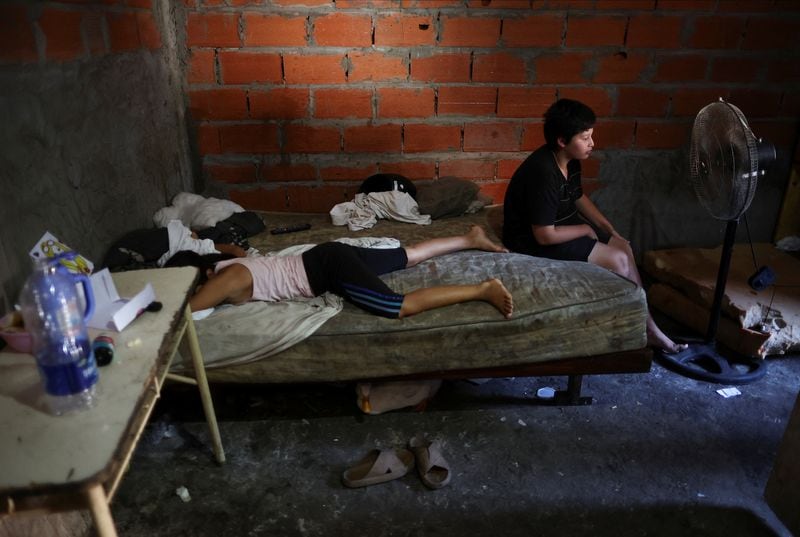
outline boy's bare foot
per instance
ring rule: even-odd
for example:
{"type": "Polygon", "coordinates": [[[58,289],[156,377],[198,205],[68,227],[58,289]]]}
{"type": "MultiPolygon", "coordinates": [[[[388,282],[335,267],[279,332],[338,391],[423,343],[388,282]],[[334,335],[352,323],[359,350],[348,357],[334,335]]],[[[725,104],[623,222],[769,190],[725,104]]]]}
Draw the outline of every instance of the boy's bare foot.
{"type": "Polygon", "coordinates": [[[481,287],[481,299],[492,304],[507,319],[511,317],[513,312],[513,298],[511,294],[499,279],[494,278],[482,282],[481,287]]]}
{"type": "Polygon", "coordinates": [[[686,344],[680,344],[676,343],[667,336],[658,328],[652,329],[648,326],[647,333],[647,341],[648,345],[666,352],[669,353],[676,353],[684,350],[689,346],[686,344]]]}
{"type": "Polygon", "coordinates": [[[503,246],[492,241],[481,226],[474,225],[466,235],[471,246],[474,249],[482,250],[490,252],[501,252],[505,253],[509,251],[503,246]]]}

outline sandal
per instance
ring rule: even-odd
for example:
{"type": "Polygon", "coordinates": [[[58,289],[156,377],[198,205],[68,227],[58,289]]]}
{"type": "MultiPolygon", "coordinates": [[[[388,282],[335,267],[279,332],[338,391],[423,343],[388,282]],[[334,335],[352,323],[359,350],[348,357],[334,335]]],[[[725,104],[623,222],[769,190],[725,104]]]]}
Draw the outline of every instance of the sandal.
{"type": "Polygon", "coordinates": [[[345,471],[342,476],[342,482],[346,487],[354,488],[378,484],[397,479],[407,474],[414,466],[414,455],[408,450],[400,448],[383,450],[373,449],[363,458],[350,468],[345,471]]]}
{"type": "Polygon", "coordinates": [[[444,458],[441,452],[441,443],[437,440],[431,441],[426,439],[421,435],[417,435],[409,441],[409,446],[415,457],[419,475],[424,485],[431,489],[438,489],[450,483],[451,475],[449,464],[444,458]]]}

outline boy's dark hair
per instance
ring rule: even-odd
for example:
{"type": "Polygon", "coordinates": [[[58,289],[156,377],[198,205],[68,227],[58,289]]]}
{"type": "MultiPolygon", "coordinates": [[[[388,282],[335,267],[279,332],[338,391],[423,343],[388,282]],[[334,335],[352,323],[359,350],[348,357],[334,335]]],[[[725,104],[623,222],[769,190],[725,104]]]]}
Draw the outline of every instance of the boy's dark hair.
{"type": "Polygon", "coordinates": [[[207,271],[209,268],[213,271],[217,262],[234,258],[234,255],[223,253],[218,253],[201,255],[193,251],[184,250],[176,253],[166,261],[163,267],[172,267],[193,266],[198,268],[200,272],[199,284],[203,284],[208,280],[207,271]]]}
{"type": "Polygon", "coordinates": [[[592,128],[596,121],[596,117],[591,108],[581,102],[569,99],[560,99],[549,107],[544,116],[544,136],[548,147],[553,150],[558,150],[558,139],[563,138],[566,144],[577,134],[592,128]]]}

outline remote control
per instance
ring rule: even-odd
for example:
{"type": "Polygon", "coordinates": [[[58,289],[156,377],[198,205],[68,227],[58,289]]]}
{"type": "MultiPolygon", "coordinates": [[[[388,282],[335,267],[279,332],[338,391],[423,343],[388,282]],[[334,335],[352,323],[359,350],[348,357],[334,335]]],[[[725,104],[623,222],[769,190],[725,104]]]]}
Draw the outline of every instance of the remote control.
{"type": "Polygon", "coordinates": [[[309,223],[300,224],[291,226],[281,227],[274,228],[270,230],[271,234],[282,234],[300,231],[306,230],[310,229],[311,225],[309,223]]]}

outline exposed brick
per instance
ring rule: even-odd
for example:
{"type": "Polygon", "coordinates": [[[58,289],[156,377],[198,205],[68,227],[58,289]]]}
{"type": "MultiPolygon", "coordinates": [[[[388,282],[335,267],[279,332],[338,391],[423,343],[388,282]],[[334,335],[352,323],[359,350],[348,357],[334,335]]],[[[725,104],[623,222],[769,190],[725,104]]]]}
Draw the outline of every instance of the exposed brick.
{"type": "Polygon", "coordinates": [[[90,54],[94,56],[104,56],[108,51],[108,47],[105,35],[107,31],[106,20],[105,14],[96,12],[86,12],[83,14],[82,27],[86,45],[90,54]]]}
{"type": "Polygon", "coordinates": [[[767,63],[767,80],[771,82],[792,83],[796,83],[800,82],[800,63],[795,59],[784,58],[780,59],[772,60],[767,63]]]}
{"type": "Polygon", "coordinates": [[[631,117],[665,117],[667,113],[670,98],[668,92],[647,87],[639,87],[621,86],[618,91],[618,103],[616,116],[631,117]]]}
{"type": "Polygon", "coordinates": [[[593,82],[598,83],[629,83],[638,82],[649,63],[649,59],[648,55],[639,53],[630,53],[626,54],[618,53],[600,58],[597,71],[593,78],[593,82]]]}
{"type": "Polygon", "coordinates": [[[206,49],[192,49],[190,53],[187,74],[187,82],[191,84],[210,84],[216,81],[215,75],[214,56],[214,51],[206,49]]]}
{"type": "Polygon", "coordinates": [[[401,134],[402,126],[398,124],[389,124],[387,125],[374,125],[354,126],[345,128],[344,133],[344,144],[345,152],[349,153],[366,152],[383,152],[387,151],[396,152],[400,152],[401,148],[401,134]]]}
{"type": "Polygon", "coordinates": [[[135,13],[109,13],[107,19],[110,47],[113,52],[135,50],[139,48],[140,44],[137,19],[135,13]]]}
{"type": "Polygon", "coordinates": [[[547,109],[556,99],[556,93],[555,88],[499,87],[498,106],[498,117],[520,117],[524,118],[537,117],[541,117],[547,109]]]}
{"type": "Polygon", "coordinates": [[[693,48],[720,49],[734,49],[738,47],[744,33],[746,18],[737,16],[714,16],[699,17],[694,20],[693,30],[688,44],[693,48]]]}
{"type": "Polygon", "coordinates": [[[705,79],[708,65],[708,57],[694,54],[692,55],[669,56],[657,59],[657,66],[656,71],[653,77],[653,82],[672,82],[699,81],[705,79]]]}
{"type": "Polygon", "coordinates": [[[438,54],[433,56],[423,57],[413,57],[411,63],[411,79],[426,82],[468,82],[470,73],[470,56],[467,54],[438,54]]]}
{"type": "Polygon", "coordinates": [[[327,185],[316,187],[307,187],[291,186],[287,188],[288,210],[295,212],[324,213],[329,213],[332,207],[339,203],[352,200],[355,193],[356,188],[337,185],[327,185]]]}
{"type": "Polygon", "coordinates": [[[229,190],[229,194],[231,201],[238,204],[247,210],[266,211],[289,211],[286,199],[286,187],[270,190],[265,189],[249,190],[239,190],[233,189],[229,190]]]}
{"type": "Polygon", "coordinates": [[[767,89],[753,88],[744,88],[740,89],[730,89],[729,102],[741,109],[746,118],[773,118],[780,115],[781,108],[781,104],[783,96],[781,91],[772,91],[767,89]]]}
{"type": "MultiPolygon", "coordinates": [[[[42,13],[38,23],[46,38],[45,54],[48,59],[59,60],[71,60],[84,55],[85,51],[81,33],[81,20],[82,16],[80,12],[46,8],[42,13]]],[[[133,21],[134,32],[136,28],[135,15],[133,21]]],[[[138,45],[138,33],[137,35],[137,47],[138,45]]]]}
{"type": "Polygon", "coordinates": [[[320,46],[340,46],[369,47],[372,43],[372,21],[370,15],[357,15],[341,13],[332,13],[316,17],[313,21],[313,34],[316,44],[320,46]]]}
{"type": "Polygon", "coordinates": [[[244,13],[245,28],[244,41],[245,46],[303,46],[307,44],[306,27],[306,17],[295,16],[267,15],[256,13],[244,13]]]}
{"type": "Polygon", "coordinates": [[[262,166],[261,171],[261,175],[264,180],[268,182],[308,181],[316,180],[317,175],[316,169],[313,165],[305,163],[293,163],[273,162],[267,161],[262,166]]]}
{"type": "Polygon", "coordinates": [[[232,13],[203,13],[189,12],[187,22],[187,46],[192,47],[198,46],[219,47],[237,47],[241,45],[238,31],[239,15],[232,13]]]}
{"type": "Polygon", "coordinates": [[[208,179],[225,183],[234,184],[253,183],[257,181],[258,171],[258,167],[257,163],[252,163],[234,164],[204,164],[203,168],[205,174],[208,179]]]}
{"type": "MultiPolygon", "coordinates": [[[[502,159],[497,162],[497,179],[510,179],[525,159],[523,158],[516,159],[502,159]]],[[[502,202],[502,197],[499,201],[495,200],[496,203],[502,202]]]]}
{"type": "Polygon", "coordinates": [[[428,117],[434,115],[434,92],[432,88],[377,88],[377,116],[383,118],[393,118],[428,117]]]}
{"type": "MultiPolygon", "coordinates": [[[[373,163],[365,164],[356,162],[350,165],[341,165],[320,167],[320,176],[323,181],[356,181],[361,182],[368,177],[377,173],[378,169],[377,164],[373,163]]],[[[351,200],[352,196],[346,200],[351,200]]]]}
{"type": "Polygon", "coordinates": [[[281,58],[279,54],[235,51],[219,51],[219,57],[221,81],[225,84],[277,83],[282,82],[281,58]]]}
{"type": "Polygon", "coordinates": [[[634,121],[620,121],[603,119],[598,121],[594,128],[593,137],[596,147],[595,149],[620,148],[624,149],[631,147],[633,141],[634,131],[636,125],[634,121]]]}
{"type": "Polygon", "coordinates": [[[751,128],[757,136],[769,141],[777,147],[789,152],[795,149],[797,142],[797,129],[796,118],[792,118],[784,121],[754,120],[749,122],[751,128]]]}
{"type": "Polygon", "coordinates": [[[285,152],[294,153],[338,153],[341,148],[341,138],[338,127],[326,127],[297,124],[289,124],[284,127],[284,144],[283,148],[285,152]]]}
{"type": "Polygon", "coordinates": [[[190,104],[189,109],[190,113],[195,120],[208,119],[243,119],[247,117],[247,100],[244,90],[230,89],[199,90],[189,91],[190,104]]]}
{"type": "Polygon", "coordinates": [[[627,46],[634,48],[678,48],[681,43],[681,34],[684,18],[677,16],[661,16],[645,14],[639,14],[631,17],[628,29],[627,46]]]}
{"type": "Polygon", "coordinates": [[[153,0],[125,0],[125,4],[128,6],[141,8],[152,9],[153,5],[153,0]]]}
{"type": "Polygon", "coordinates": [[[589,178],[583,178],[582,183],[582,190],[583,194],[590,198],[595,191],[599,190],[605,186],[605,184],[600,182],[596,178],[593,177],[589,178]]]}
{"type": "Polygon", "coordinates": [[[712,60],[711,75],[711,80],[715,82],[739,82],[750,83],[757,81],[759,73],[764,62],[760,59],[737,57],[719,57],[712,60]]]}
{"type": "Polygon", "coordinates": [[[539,83],[576,83],[588,81],[586,74],[586,63],[592,55],[585,53],[560,53],[558,54],[550,54],[537,57],[535,61],[535,81],[539,83]]]}
{"type": "Polygon", "coordinates": [[[314,116],[318,118],[372,118],[372,90],[362,89],[343,89],[334,88],[330,89],[317,89],[314,93],[315,99],[314,116]]]}
{"type": "Polygon", "coordinates": [[[717,4],[717,0],[659,0],[657,6],[659,10],[669,10],[692,11],[713,11],[717,4]]]}
{"type": "MultiPolygon", "coordinates": [[[[551,10],[587,10],[596,8],[596,1],[588,0],[543,0],[539,3],[532,3],[532,7],[540,7],[551,10]]],[[[601,0],[601,4],[607,0],[601,0]]]]}
{"type": "Polygon", "coordinates": [[[769,49],[786,49],[787,47],[797,49],[797,37],[800,32],[800,21],[796,18],[769,18],[751,17],[748,22],[742,46],[743,49],[754,49],[758,50],[769,49]]]}
{"type": "Polygon", "coordinates": [[[612,100],[607,89],[597,87],[575,86],[567,86],[558,88],[558,98],[567,98],[580,101],[592,108],[597,116],[606,116],[611,115],[612,107],[612,100]]]}
{"type": "Polygon", "coordinates": [[[482,123],[467,123],[464,127],[464,137],[463,150],[466,152],[489,151],[516,151],[520,149],[521,133],[521,127],[515,123],[482,123]]]}
{"type": "Polygon", "coordinates": [[[280,151],[277,124],[242,124],[240,125],[225,125],[219,127],[221,149],[222,153],[249,154],[276,153],[280,151]]]}
{"type": "Polygon", "coordinates": [[[654,10],[656,7],[656,0],[602,0],[593,7],[598,10],[639,10],[643,11],[650,10],[654,10]]]}
{"type": "Polygon", "coordinates": [[[309,102],[309,93],[307,89],[293,88],[277,88],[272,90],[262,91],[250,91],[249,97],[251,116],[258,119],[300,119],[308,116],[309,102]]]}
{"type": "Polygon", "coordinates": [[[523,131],[521,145],[520,149],[524,151],[533,151],[544,145],[545,141],[543,130],[543,121],[536,122],[526,122],[523,127],[523,131]]]}
{"type": "Polygon", "coordinates": [[[669,121],[671,122],[640,121],[637,126],[635,147],[639,148],[656,149],[674,149],[686,146],[689,142],[691,130],[691,123],[669,121]]]}
{"type": "Polygon", "coordinates": [[[503,83],[525,83],[528,79],[524,60],[517,56],[507,53],[493,53],[491,54],[475,54],[473,62],[473,81],[478,82],[503,83]]]}
{"type": "Polygon", "coordinates": [[[472,9],[529,9],[533,1],[539,2],[542,0],[466,0],[468,7],[472,9]]]}
{"type": "Polygon", "coordinates": [[[377,16],[375,23],[375,46],[404,46],[431,45],[435,44],[436,34],[434,25],[431,17],[402,14],[385,16],[377,16]]]}
{"type": "Polygon", "coordinates": [[[496,47],[500,34],[500,19],[481,17],[451,17],[443,15],[441,19],[441,30],[439,42],[439,46],[478,47],[496,47]]]}
{"type": "Polygon", "coordinates": [[[384,162],[380,162],[380,173],[387,173],[398,174],[413,180],[423,180],[435,178],[436,173],[436,165],[435,161],[419,161],[415,159],[414,161],[384,162]]]}
{"type": "Polygon", "coordinates": [[[160,31],[159,31],[152,13],[153,12],[138,12],[136,13],[140,44],[145,48],[152,50],[160,48],[162,44],[160,31]]]}
{"type": "MultiPolygon", "coordinates": [[[[273,4],[284,7],[305,7],[328,6],[331,4],[331,0],[271,0],[273,4]]],[[[262,0],[257,0],[256,3],[263,3],[262,0]]]]}
{"type": "Polygon", "coordinates": [[[440,86],[438,92],[438,115],[474,115],[487,116],[494,115],[496,106],[497,92],[496,88],[476,86],[440,86]]]}
{"type": "Polygon", "coordinates": [[[287,84],[340,84],[345,82],[345,59],[343,55],[284,55],[284,61],[285,79],[287,84]]]}
{"type": "Polygon", "coordinates": [[[336,0],[335,4],[336,8],[342,9],[351,8],[397,8],[398,4],[397,0],[336,0]]]}
{"type": "Polygon", "coordinates": [[[451,176],[466,179],[494,179],[496,164],[494,159],[458,159],[454,157],[439,162],[439,177],[446,177],[451,176]]]}
{"type": "Polygon", "coordinates": [[[426,123],[422,124],[404,124],[404,152],[411,153],[415,152],[448,151],[460,150],[461,146],[461,125],[433,125],[426,123]]]}
{"type": "Polygon", "coordinates": [[[772,9],[772,3],[761,0],[725,0],[718,3],[717,10],[721,12],[764,12],[772,9]]]}
{"type": "Polygon", "coordinates": [[[708,104],[717,101],[719,97],[727,100],[728,94],[728,90],[724,88],[678,88],[672,96],[672,115],[676,117],[687,116],[695,116],[699,110],[708,104]]]}
{"type": "Polygon", "coordinates": [[[401,8],[422,8],[431,9],[445,7],[463,7],[463,0],[401,0],[401,8]]]}
{"type": "Polygon", "coordinates": [[[561,46],[565,17],[561,15],[543,13],[522,18],[504,18],[502,29],[502,42],[507,47],[554,47],[561,46]]]}
{"type": "Polygon", "coordinates": [[[209,155],[221,153],[221,147],[218,127],[207,123],[203,123],[198,126],[197,131],[197,144],[200,155],[209,155]]]}
{"type": "Polygon", "coordinates": [[[401,56],[386,54],[378,52],[367,52],[356,51],[348,53],[350,66],[347,79],[351,82],[405,80],[408,78],[408,59],[406,55],[401,56]]]}
{"type": "Polygon", "coordinates": [[[497,204],[503,203],[508,185],[509,182],[503,181],[501,182],[480,183],[479,185],[481,194],[486,196],[492,199],[492,203],[497,204]]]}
{"type": "Polygon", "coordinates": [[[624,41],[627,17],[595,16],[569,16],[566,37],[566,45],[570,47],[591,46],[622,46],[624,41]]]}

